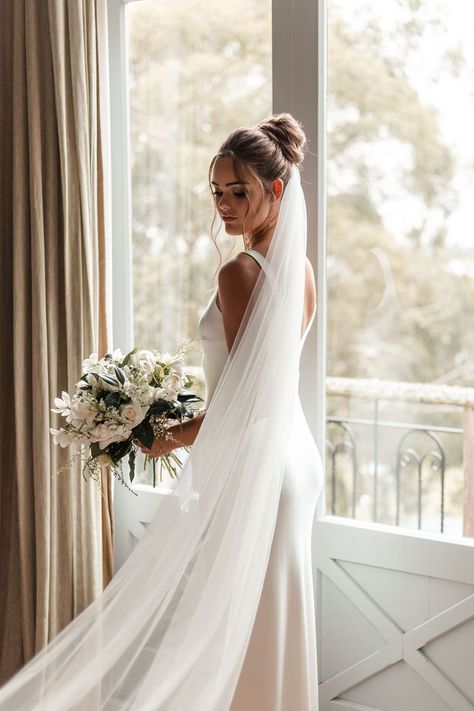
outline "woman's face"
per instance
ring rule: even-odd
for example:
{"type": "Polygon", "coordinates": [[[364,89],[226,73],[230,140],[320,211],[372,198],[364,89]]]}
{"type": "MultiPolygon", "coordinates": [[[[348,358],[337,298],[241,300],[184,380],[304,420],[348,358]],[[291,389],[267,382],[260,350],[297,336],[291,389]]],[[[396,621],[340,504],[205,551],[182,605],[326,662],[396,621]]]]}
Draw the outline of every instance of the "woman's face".
{"type": "MultiPolygon", "coordinates": [[[[232,235],[242,235],[244,227],[246,234],[251,234],[259,227],[266,222],[269,217],[277,214],[279,209],[279,200],[273,200],[271,195],[264,193],[262,201],[262,189],[256,178],[244,169],[243,178],[247,194],[244,192],[242,184],[234,173],[232,160],[231,156],[223,156],[216,159],[211,174],[211,184],[217,211],[224,223],[227,234],[232,235]]],[[[276,198],[280,197],[283,182],[279,179],[273,182],[273,190],[276,198]]]]}

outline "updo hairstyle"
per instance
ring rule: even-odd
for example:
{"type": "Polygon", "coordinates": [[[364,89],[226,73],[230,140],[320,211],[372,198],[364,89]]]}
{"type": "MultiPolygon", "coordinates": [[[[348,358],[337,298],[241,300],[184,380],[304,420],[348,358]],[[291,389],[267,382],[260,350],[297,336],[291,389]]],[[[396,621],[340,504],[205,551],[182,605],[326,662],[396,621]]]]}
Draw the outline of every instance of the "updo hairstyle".
{"type": "Polygon", "coordinates": [[[246,164],[253,174],[263,182],[268,184],[280,177],[286,186],[290,175],[290,166],[294,164],[299,165],[303,162],[304,156],[303,150],[306,145],[306,138],[300,123],[290,113],[280,113],[271,116],[258,123],[255,128],[236,128],[222,144],[211,163],[209,175],[217,158],[223,156],[231,156],[246,164]]]}
{"type": "MultiPolygon", "coordinates": [[[[306,143],[306,137],[300,123],[289,113],[279,113],[271,116],[258,123],[254,128],[241,127],[234,130],[222,144],[211,162],[209,169],[209,185],[211,189],[211,172],[217,158],[229,155],[232,159],[234,172],[238,180],[244,182],[243,166],[259,181],[262,191],[262,201],[264,193],[272,194],[271,186],[274,180],[280,178],[285,187],[289,180],[292,165],[299,165],[303,162],[306,143]]],[[[256,240],[268,229],[269,224],[262,224],[254,235],[256,240]]],[[[246,192],[246,185],[241,188],[246,192]]]]}

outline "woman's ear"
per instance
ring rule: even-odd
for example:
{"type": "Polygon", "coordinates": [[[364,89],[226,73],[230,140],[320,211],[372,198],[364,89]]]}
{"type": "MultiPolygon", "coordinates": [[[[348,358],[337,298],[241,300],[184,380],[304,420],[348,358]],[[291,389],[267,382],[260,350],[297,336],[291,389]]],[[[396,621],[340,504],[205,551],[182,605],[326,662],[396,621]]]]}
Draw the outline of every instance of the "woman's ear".
{"type": "Polygon", "coordinates": [[[272,186],[272,190],[274,198],[277,200],[281,197],[283,193],[284,185],[283,181],[279,178],[278,178],[273,181],[272,186]]]}

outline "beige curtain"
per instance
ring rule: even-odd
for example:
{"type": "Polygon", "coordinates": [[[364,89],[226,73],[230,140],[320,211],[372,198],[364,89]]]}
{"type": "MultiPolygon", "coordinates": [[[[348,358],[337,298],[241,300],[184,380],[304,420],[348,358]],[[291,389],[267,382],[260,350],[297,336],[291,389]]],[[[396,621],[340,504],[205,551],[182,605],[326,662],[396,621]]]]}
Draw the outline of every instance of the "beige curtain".
{"type": "Polygon", "coordinates": [[[99,83],[103,40],[98,34],[98,14],[106,12],[100,0],[2,0],[0,7],[0,281],[1,285],[0,342],[1,346],[0,385],[0,627],[0,683],[4,682],[99,594],[113,574],[112,486],[105,470],[103,499],[94,482],[84,482],[77,463],[56,477],[57,468],[66,464],[72,452],[54,446],[48,427],[60,425],[60,416],[49,412],[54,398],[63,390],[71,392],[80,375],[82,359],[93,351],[103,355],[108,348],[105,271],[106,239],[100,91],[104,91],[104,82],[99,83]]]}

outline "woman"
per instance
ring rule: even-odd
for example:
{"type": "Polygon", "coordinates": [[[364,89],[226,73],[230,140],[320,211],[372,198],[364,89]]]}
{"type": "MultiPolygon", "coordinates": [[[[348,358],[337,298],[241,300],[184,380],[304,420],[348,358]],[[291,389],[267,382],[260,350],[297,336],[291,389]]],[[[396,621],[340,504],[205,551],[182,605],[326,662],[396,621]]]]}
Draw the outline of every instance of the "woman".
{"type": "Polygon", "coordinates": [[[317,676],[313,586],[311,570],[311,526],[322,481],[321,460],[305,420],[298,394],[298,372],[301,349],[316,310],[313,270],[306,258],[306,211],[297,166],[302,160],[305,137],[298,123],[288,114],[275,115],[261,123],[254,129],[238,129],[225,141],[211,163],[209,175],[217,209],[230,235],[243,235],[246,249],[222,266],[218,276],[218,286],[199,321],[207,389],[206,412],[183,424],[171,427],[168,438],[156,439],[147,453],[155,457],[183,444],[194,444],[176,487],[180,506],[162,496],[156,514],[138,545],[102,594],[0,691],[0,709],[118,709],[182,711],[315,711],[317,707],[317,676]]]}

